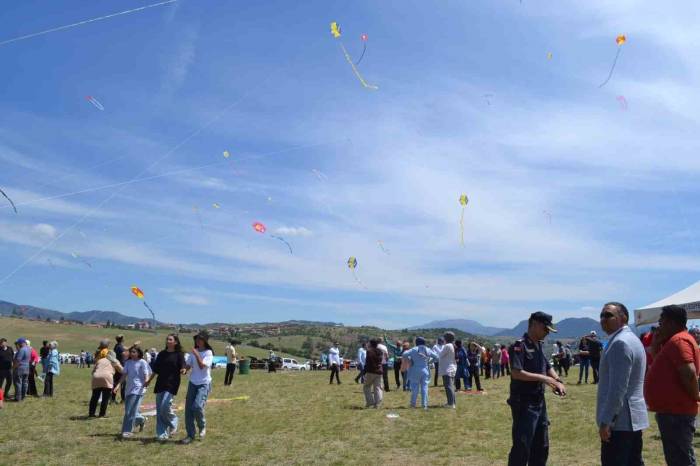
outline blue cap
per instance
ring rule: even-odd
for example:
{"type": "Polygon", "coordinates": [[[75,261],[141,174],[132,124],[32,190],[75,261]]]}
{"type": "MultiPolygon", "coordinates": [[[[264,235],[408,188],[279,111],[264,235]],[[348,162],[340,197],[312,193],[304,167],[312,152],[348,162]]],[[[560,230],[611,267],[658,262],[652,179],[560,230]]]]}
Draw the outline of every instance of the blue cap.
{"type": "Polygon", "coordinates": [[[415,344],[418,345],[425,345],[425,340],[424,338],[419,336],[420,337],[416,337],[415,344]]]}
{"type": "Polygon", "coordinates": [[[15,343],[20,344],[24,344],[26,343],[26,339],[21,337],[17,339],[15,343]]]}

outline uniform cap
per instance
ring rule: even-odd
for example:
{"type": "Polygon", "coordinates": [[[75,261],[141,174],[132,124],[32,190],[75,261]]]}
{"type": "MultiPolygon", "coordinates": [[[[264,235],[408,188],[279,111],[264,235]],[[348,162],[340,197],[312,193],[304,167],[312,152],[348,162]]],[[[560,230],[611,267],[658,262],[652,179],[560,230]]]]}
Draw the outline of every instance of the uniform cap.
{"type": "Polygon", "coordinates": [[[546,326],[550,332],[556,333],[558,331],[554,327],[552,321],[552,316],[546,313],[539,311],[531,313],[530,320],[540,322],[546,326]]]}

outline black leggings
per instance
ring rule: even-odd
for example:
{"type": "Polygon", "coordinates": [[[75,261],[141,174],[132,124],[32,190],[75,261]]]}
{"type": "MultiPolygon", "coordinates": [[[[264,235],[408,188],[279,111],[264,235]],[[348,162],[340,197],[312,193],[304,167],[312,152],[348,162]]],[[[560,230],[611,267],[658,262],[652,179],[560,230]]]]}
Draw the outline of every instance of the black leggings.
{"type": "Polygon", "coordinates": [[[234,363],[227,363],[226,370],[224,385],[231,385],[231,384],[233,380],[236,368],[236,364],[234,363]]]}
{"type": "Polygon", "coordinates": [[[45,396],[52,397],[53,395],[53,378],[54,374],[49,372],[45,374],[43,395],[45,396]]]}
{"type": "Polygon", "coordinates": [[[332,385],[334,374],[338,385],[339,383],[340,385],[339,374],[339,368],[337,364],[333,363],[331,366],[330,382],[332,385]]]}
{"type": "Polygon", "coordinates": [[[109,402],[111,398],[111,394],[112,390],[108,388],[96,388],[92,390],[92,394],[89,405],[89,416],[95,416],[95,413],[100,395],[102,396],[100,407],[100,411],[99,416],[104,417],[106,413],[109,402]]]}
{"type": "Polygon", "coordinates": [[[469,377],[470,385],[474,386],[475,383],[477,390],[481,391],[482,389],[480,382],[480,380],[479,371],[477,367],[470,366],[469,369],[469,377]]]}
{"type": "Polygon", "coordinates": [[[0,370],[0,388],[1,390],[4,381],[5,386],[4,391],[4,396],[9,400],[9,391],[12,386],[13,381],[12,376],[11,370],[0,370]]]}

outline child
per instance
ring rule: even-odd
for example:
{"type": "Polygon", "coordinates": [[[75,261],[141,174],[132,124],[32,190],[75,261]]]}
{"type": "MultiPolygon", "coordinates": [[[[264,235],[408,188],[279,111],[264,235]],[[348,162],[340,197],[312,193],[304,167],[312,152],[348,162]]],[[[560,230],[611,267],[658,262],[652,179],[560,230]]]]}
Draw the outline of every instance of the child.
{"type": "Polygon", "coordinates": [[[211,347],[208,343],[208,334],[201,332],[194,337],[195,346],[189,354],[189,357],[187,362],[188,366],[192,370],[186,396],[185,415],[185,421],[187,434],[186,438],[182,440],[182,444],[189,444],[194,440],[195,434],[195,422],[199,428],[199,433],[200,439],[204,439],[206,432],[205,408],[208,395],[211,389],[211,367],[213,360],[213,351],[211,347]]]}
{"type": "Polygon", "coordinates": [[[122,377],[112,391],[115,395],[126,378],[127,383],[125,394],[125,411],[122,428],[122,438],[128,438],[132,436],[132,431],[135,424],[139,426],[139,430],[142,431],[146,420],[140,413],[140,405],[146,390],[145,384],[150,375],[150,368],[147,363],[143,359],[143,351],[139,346],[135,345],[129,349],[129,359],[125,362],[122,377]]]}

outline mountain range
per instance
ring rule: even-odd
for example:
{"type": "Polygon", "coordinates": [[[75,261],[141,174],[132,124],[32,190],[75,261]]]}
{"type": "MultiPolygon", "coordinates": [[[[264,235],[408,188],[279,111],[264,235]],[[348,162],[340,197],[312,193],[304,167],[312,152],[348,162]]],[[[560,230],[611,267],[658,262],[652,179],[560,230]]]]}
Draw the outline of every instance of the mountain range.
{"type": "Polygon", "coordinates": [[[18,305],[13,303],[0,300],[0,316],[21,316],[27,318],[38,319],[63,320],[79,321],[85,323],[94,323],[99,322],[103,323],[109,321],[119,325],[127,325],[146,320],[151,320],[145,315],[141,317],[127,316],[115,311],[106,311],[94,310],[82,312],[64,312],[27,305],[18,305]]]}
{"type": "MultiPolygon", "coordinates": [[[[413,327],[410,329],[443,328],[454,328],[469,333],[485,336],[510,336],[517,337],[523,335],[527,330],[527,320],[522,321],[512,328],[504,328],[485,326],[476,321],[467,319],[452,319],[448,320],[432,321],[425,324],[413,327]]],[[[557,333],[549,337],[552,338],[577,338],[589,333],[593,330],[602,335],[602,329],[598,321],[587,317],[580,318],[567,318],[555,323],[557,333]]]]}

